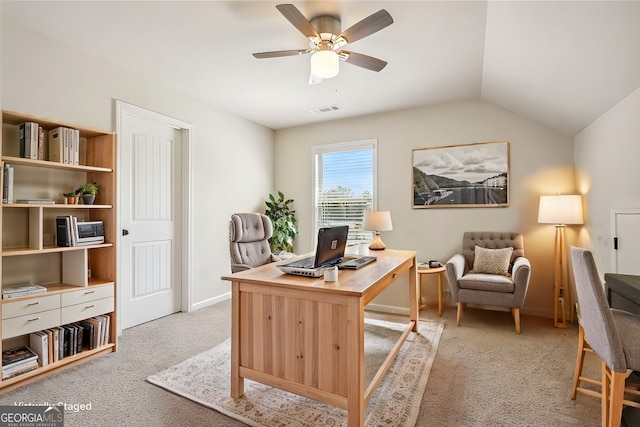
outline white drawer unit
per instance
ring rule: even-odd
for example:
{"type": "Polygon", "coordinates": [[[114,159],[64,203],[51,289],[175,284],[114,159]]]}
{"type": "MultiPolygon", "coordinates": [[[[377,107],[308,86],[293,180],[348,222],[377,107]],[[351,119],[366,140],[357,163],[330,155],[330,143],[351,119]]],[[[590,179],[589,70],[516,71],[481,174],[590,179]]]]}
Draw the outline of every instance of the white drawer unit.
{"type": "MultiPolygon", "coordinates": [[[[13,302],[4,302],[2,305],[2,319],[7,319],[60,308],[60,295],[50,295],[41,297],[25,299],[13,302]]],[[[6,338],[4,334],[2,338],[6,338]]]]}
{"type": "Polygon", "coordinates": [[[55,310],[44,311],[26,315],[15,317],[8,319],[3,319],[2,326],[2,338],[5,339],[27,334],[60,325],[60,308],[53,309],[55,310]]]}
{"type": "Polygon", "coordinates": [[[91,317],[111,312],[114,310],[114,297],[109,297],[92,301],[82,302],[84,303],[63,307],[61,310],[61,323],[64,324],[75,322],[91,317]]]}
{"type": "Polygon", "coordinates": [[[81,289],[76,291],[68,292],[61,294],[61,306],[64,307],[72,305],[79,304],[104,298],[114,297],[114,285],[112,284],[102,286],[95,286],[81,289]]]}

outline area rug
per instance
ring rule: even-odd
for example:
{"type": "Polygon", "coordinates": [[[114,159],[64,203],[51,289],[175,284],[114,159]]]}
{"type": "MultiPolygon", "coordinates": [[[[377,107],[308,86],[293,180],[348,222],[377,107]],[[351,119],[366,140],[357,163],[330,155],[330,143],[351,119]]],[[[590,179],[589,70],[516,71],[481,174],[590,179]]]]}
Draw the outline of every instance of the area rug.
{"type": "MultiPolygon", "coordinates": [[[[230,398],[230,339],[214,348],[147,378],[148,382],[218,411],[251,426],[262,427],[289,426],[297,427],[326,426],[347,426],[347,411],[249,380],[245,380],[245,393],[240,399],[230,398]]],[[[365,416],[365,425],[415,426],[421,401],[443,328],[443,323],[419,321],[417,333],[411,333],[370,400],[365,416]]],[[[368,384],[406,325],[367,318],[365,326],[365,384],[368,384]]]]}

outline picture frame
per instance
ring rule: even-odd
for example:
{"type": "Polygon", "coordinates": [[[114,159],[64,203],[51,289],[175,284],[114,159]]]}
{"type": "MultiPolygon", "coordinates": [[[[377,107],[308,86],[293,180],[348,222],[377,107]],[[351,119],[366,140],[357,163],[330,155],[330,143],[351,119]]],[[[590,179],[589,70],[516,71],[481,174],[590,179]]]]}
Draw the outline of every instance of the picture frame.
{"type": "Polygon", "coordinates": [[[497,141],[478,143],[413,149],[412,153],[413,209],[433,208],[496,207],[508,207],[510,202],[509,180],[510,146],[509,141],[497,141]]]}

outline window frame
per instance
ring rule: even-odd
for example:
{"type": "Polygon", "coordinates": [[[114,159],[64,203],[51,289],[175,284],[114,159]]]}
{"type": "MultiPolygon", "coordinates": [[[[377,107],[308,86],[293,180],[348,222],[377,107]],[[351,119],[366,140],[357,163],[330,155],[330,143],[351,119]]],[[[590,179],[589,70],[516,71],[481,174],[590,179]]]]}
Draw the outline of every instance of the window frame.
{"type": "MultiPolygon", "coordinates": [[[[372,162],[372,210],[377,210],[377,139],[362,140],[325,144],[312,146],[311,155],[311,170],[312,174],[311,187],[311,207],[313,219],[311,225],[311,234],[314,240],[313,247],[317,244],[318,217],[317,200],[316,190],[317,186],[316,177],[318,176],[316,157],[322,154],[352,151],[367,150],[372,150],[373,155],[372,162]]],[[[357,241],[348,241],[348,244],[352,244],[357,241]]],[[[365,243],[359,241],[356,243],[365,243]]],[[[371,236],[373,239],[373,231],[371,236]]]]}

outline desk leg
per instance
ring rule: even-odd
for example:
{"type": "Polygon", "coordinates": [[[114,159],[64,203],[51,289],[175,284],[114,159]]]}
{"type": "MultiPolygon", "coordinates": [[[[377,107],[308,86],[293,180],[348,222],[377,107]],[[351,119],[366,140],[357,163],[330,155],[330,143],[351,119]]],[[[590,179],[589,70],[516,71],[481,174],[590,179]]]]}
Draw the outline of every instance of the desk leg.
{"type": "Polygon", "coordinates": [[[442,275],[445,273],[439,273],[437,274],[438,278],[438,310],[439,316],[442,316],[443,294],[442,281],[442,275]]]}
{"type": "Polygon", "coordinates": [[[347,311],[347,368],[347,374],[348,378],[347,385],[347,395],[348,427],[363,427],[365,418],[365,403],[364,396],[365,392],[364,377],[364,308],[359,297],[351,297],[348,302],[347,311]]]}
{"type": "Polygon", "coordinates": [[[420,291],[420,280],[418,280],[417,265],[417,261],[415,257],[413,259],[413,263],[409,271],[409,289],[410,319],[414,324],[412,329],[413,333],[418,331],[418,325],[417,325],[419,313],[419,307],[420,303],[419,299],[420,291]]]}
{"type": "Polygon", "coordinates": [[[231,397],[238,398],[244,394],[244,378],[240,377],[239,373],[240,357],[240,322],[241,312],[240,301],[239,282],[232,282],[232,320],[231,343],[231,397]]]}

